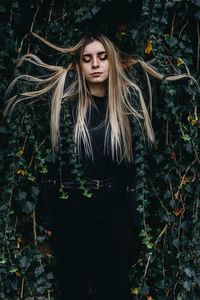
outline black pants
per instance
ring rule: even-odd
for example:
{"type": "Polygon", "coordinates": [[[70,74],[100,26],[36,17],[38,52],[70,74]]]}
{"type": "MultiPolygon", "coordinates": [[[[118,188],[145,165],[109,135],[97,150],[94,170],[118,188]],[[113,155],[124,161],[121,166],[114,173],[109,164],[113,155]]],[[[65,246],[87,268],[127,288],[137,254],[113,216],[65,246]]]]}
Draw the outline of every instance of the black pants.
{"type": "Polygon", "coordinates": [[[55,225],[54,238],[55,254],[57,259],[62,293],[61,300],[89,300],[89,288],[88,283],[91,282],[96,291],[95,299],[100,300],[126,300],[130,299],[129,293],[128,270],[128,236],[127,205],[123,191],[111,191],[105,190],[93,191],[92,198],[85,198],[77,191],[69,191],[70,195],[69,199],[65,200],[59,199],[56,204],[55,211],[55,225]]]}

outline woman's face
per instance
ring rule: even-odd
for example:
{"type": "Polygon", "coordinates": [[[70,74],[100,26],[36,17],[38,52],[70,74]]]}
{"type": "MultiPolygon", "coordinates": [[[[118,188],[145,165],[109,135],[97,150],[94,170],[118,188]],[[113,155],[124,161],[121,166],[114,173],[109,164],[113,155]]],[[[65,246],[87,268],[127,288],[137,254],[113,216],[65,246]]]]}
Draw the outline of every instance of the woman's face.
{"type": "Polygon", "coordinates": [[[82,64],[82,71],[85,78],[88,84],[91,85],[101,84],[105,82],[108,78],[109,74],[109,65],[106,51],[102,43],[97,40],[95,40],[85,46],[83,52],[81,66],[82,64]]]}

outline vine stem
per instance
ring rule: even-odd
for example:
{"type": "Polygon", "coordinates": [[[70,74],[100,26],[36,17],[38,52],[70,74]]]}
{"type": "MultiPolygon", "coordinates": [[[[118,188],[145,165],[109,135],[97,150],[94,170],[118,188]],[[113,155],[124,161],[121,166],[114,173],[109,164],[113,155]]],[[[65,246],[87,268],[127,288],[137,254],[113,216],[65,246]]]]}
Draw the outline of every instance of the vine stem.
{"type": "MultiPolygon", "coordinates": [[[[34,15],[32,21],[29,32],[32,32],[34,24],[35,24],[35,20],[37,16],[38,12],[40,8],[40,6],[43,2],[43,0],[41,0],[41,2],[38,6],[34,15]]],[[[28,32],[27,34],[25,34],[20,43],[20,47],[18,49],[18,55],[17,60],[18,62],[21,52],[24,42],[24,40],[29,36],[28,32]]],[[[28,44],[27,53],[29,53],[30,49],[30,43],[28,44]]]]}
{"type": "Polygon", "coordinates": [[[36,222],[35,209],[32,214],[33,222],[33,233],[34,239],[34,243],[37,247],[37,237],[36,226],[36,222]]]}
{"type": "Polygon", "coordinates": [[[164,205],[156,190],[153,186],[152,184],[151,187],[159,201],[162,207],[169,216],[170,213],[166,207],[164,205]]]}
{"type": "Polygon", "coordinates": [[[51,1],[50,9],[49,13],[48,22],[52,21],[51,20],[52,13],[54,4],[54,0],[51,1]]]}
{"type": "Polygon", "coordinates": [[[179,39],[181,36],[183,31],[186,27],[188,25],[188,21],[187,21],[182,28],[179,33],[179,39]]]}
{"type": "Polygon", "coordinates": [[[144,229],[146,237],[148,237],[147,229],[145,215],[145,209],[143,204],[143,221],[144,229]]]}
{"type": "Polygon", "coordinates": [[[34,15],[32,21],[30,29],[30,32],[32,32],[34,24],[35,24],[35,21],[38,13],[41,5],[43,2],[43,0],[41,0],[40,4],[38,5],[34,15]]]}
{"type": "Polygon", "coordinates": [[[24,283],[25,279],[23,276],[22,280],[20,294],[20,299],[23,299],[24,289],[24,283]]]}
{"type": "Polygon", "coordinates": [[[70,12],[66,11],[65,13],[64,11],[64,7],[63,10],[63,14],[54,20],[56,21],[60,20],[61,18],[63,22],[65,18],[69,15],[70,15],[70,12]]]}
{"type": "Polygon", "coordinates": [[[9,15],[9,22],[11,25],[13,18],[13,8],[12,3],[11,3],[9,15]]]}
{"type": "Polygon", "coordinates": [[[184,183],[186,176],[188,172],[192,166],[196,161],[196,157],[192,162],[187,168],[184,175],[183,175],[180,183],[178,187],[178,190],[175,194],[175,199],[178,200],[179,198],[180,193],[180,189],[181,189],[184,183]]]}
{"type": "Polygon", "coordinates": [[[196,208],[194,213],[195,217],[196,221],[195,219],[197,225],[198,223],[199,216],[198,218],[199,214],[199,196],[197,199],[196,208]]]}
{"type": "MultiPolygon", "coordinates": [[[[168,227],[168,225],[167,223],[159,235],[156,239],[155,244],[154,242],[153,247],[155,247],[158,243],[163,234],[165,233],[168,227]]],[[[150,262],[150,260],[153,254],[153,251],[151,251],[148,257],[147,263],[145,267],[145,271],[143,277],[146,277],[148,269],[150,262]]]]}
{"type": "MultiPolygon", "coordinates": [[[[164,268],[165,264],[164,255],[162,251],[162,266],[163,264],[162,271],[163,277],[165,277],[165,266],[164,268]]],[[[163,241],[163,244],[165,247],[166,243],[166,236],[165,234],[163,241]]]]}
{"type": "Polygon", "coordinates": [[[18,222],[18,214],[17,212],[17,216],[16,216],[14,228],[15,228],[14,234],[16,234],[16,230],[18,222]]]}
{"type": "MultiPolygon", "coordinates": [[[[10,216],[11,205],[13,194],[13,186],[12,188],[9,199],[8,200],[8,208],[6,218],[5,230],[4,237],[5,243],[7,247],[8,254],[10,262],[12,263],[12,259],[10,251],[8,244],[8,240],[7,235],[9,225],[8,224],[10,216]]],[[[15,157],[14,160],[13,160],[11,169],[12,177],[13,182],[14,182],[15,174],[14,175],[14,171],[15,157]]],[[[3,249],[3,254],[4,252],[4,247],[3,249]]]]}
{"type": "MultiPolygon", "coordinates": [[[[30,32],[34,31],[33,30],[33,29],[37,15],[39,11],[40,7],[43,2],[43,0],[41,0],[40,4],[38,5],[34,15],[32,21],[30,28],[30,32]]],[[[30,50],[30,43],[29,43],[27,51],[28,54],[30,50]]]]}
{"type": "MultiPolygon", "coordinates": [[[[34,152],[37,153],[39,149],[45,142],[46,139],[47,138],[43,139],[41,143],[35,148],[34,152]]],[[[33,162],[34,158],[34,153],[32,153],[31,158],[29,163],[28,168],[30,168],[33,162]]]]}
{"type": "MultiPolygon", "coordinates": [[[[41,0],[41,2],[37,7],[36,12],[34,14],[31,25],[29,32],[32,32],[33,31],[33,27],[35,23],[35,20],[36,18],[41,5],[43,2],[43,0],[41,0]]],[[[18,55],[17,59],[18,61],[22,50],[22,49],[25,39],[30,35],[28,34],[29,33],[25,34],[21,41],[20,46],[18,50],[18,55]]],[[[31,52],[30,51],[30,42],[28,45],[27,53],[31,52]]]]}
{"type": "Polygon", "coordinates": [[[197,20],[197,71],[199,71],[200,56],[200,32],[199,27],[199,23],[197,20]]]}
{"type": "Polygon", "coordinates": [[[176,16],[176,11],[175,11],[173,16],[171,30],[170,37],[174,36],[173,35],[174,29],[174,27],[176,16]]]}
{"type": "Polygon", "coordinates": [[[21,41],[20,43],[20,47],[18,49],[18,53],[17,62],[19,60],[21,52],[24,42],[24,41],[28,36],[28,34],[24,35],[24,36],[21,41]]]}
{"type": "Polygon", "coordinates": [[[165,141],[166,145],[169,145],[169,122],[167,119],[166,124],[166,137],[165,141]]]}
{"type": "Polygon", "coordinates": [[[171,196],[174,201],[175,197],[174,199],[173,187],[172,182],[169,181],[168,184],[169,184],[169,188],[171,195],[171,196]]]}

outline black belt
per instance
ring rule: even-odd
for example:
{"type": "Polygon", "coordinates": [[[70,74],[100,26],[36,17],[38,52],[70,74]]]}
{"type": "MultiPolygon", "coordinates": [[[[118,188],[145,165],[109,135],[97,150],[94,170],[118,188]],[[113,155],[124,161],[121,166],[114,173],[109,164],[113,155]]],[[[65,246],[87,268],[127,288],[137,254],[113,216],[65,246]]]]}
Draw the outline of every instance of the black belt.
{"type": "MultiPolygon", "coordinates": [[[[113,179],[114,178],[98,179],[89,179],[85,178],[86,182],[83,183],[84,187],[94,190],[98,190],[106,188],[119,188],[119,187],[113,179]]],[[[62,183],[62,187],[65,189],[80,189],[80,183],[77,182],[73,180],[69,180],[67,181],[63,181],[62,183]]]]}

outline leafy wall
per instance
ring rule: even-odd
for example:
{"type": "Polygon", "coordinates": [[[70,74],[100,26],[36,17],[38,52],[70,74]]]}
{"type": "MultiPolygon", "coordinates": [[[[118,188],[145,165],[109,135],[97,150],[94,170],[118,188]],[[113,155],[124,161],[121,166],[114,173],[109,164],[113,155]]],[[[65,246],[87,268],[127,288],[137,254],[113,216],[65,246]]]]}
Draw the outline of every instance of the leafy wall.
{"type": "MultiPolygon", "coordinates": [[[[170,83],[165,80],[160,81],[150,78],[153,89],[152,119],[156,135],[156,143],[149,153],[138,143],[136,162],[138,171],[138,209],[142,217],[140,235],[142,242],[138,256],[134,257],[130,275],[134,299],[192,299],[196,300],[200,298],[200,216],[199,151],[200,135],[199,91],[196,84],[188,80],[170,83]]],[[[34,52],[47,62],[60,65],[67,65],[67,58],[62,55],[58,57],[54,50],[50,50],[30,35],[30,31],[38,33],[57,45],[64,46],[71,45],[92,28],[109,36],[121,49],[147,60],[153,59],[153,63],[161,73],[166,75],[190,72],[199,82],[200,36],[199,22],[200,18],[200,0],[170,0],[166,1],[156,0],[135,1],[131,0],[95,0],[82,1],[78,0],[68,1],[40,0],[17,0],[9,1],[3,0],[0,5],[1,26],[0,31],[1,48],[0,59],[0,90],[2,95],[15,74],[28,71],[37,72],[27,65],[16,69],[16,60],[28,52],[34,52]]],[[[35,208],[40,188],[37,177],[47,172],[47,164],[51,157],[49,142],[45,140],[45,135],[48,131],[48,106],[45,101],[42,105],[37,104],[27,107],[18,107],[10,123],[3,121],[0,127],[1,140],[0,169],[3,175],[0,179],[1,186],[0,219],[0,299],[40,299],[58,297],[59,293],[56,280],[56,268],[54,258],[43,231],[35,222],[35,208]]],[[[136,67],[133,72],[148,101],[147,81],[140,68],[136,67]]],[[[20,84],[19,89],[23,91],[24,85],[20,84]]],[[[3,110],[4,101],[2,96],[1,106],[3,110]]]]}

